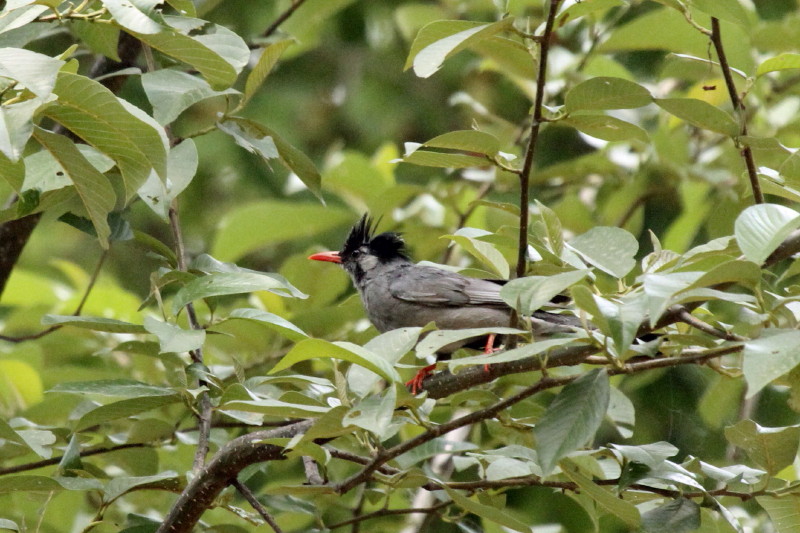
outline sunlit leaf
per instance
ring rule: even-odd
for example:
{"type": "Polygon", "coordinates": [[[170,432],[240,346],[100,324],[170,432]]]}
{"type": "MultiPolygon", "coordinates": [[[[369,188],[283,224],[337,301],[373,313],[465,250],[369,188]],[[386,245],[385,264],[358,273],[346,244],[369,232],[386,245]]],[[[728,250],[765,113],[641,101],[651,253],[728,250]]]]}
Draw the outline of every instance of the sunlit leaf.
{"type": "Polygon", "coordinates": [[[568,245],[577,252],[587,261],[610,275],[620,278],[625,276],[632,270],[636,263],[634,256],[638,250],[638,243],[635,237],[628,232],[620,228],[610,227],[595,227],[587,232],[572,239],[568,245]]]}
{"type": "Polygon", "coordinates": [[[747,208],[737,217],[734,228],[735,236],[741,250],[747,258],[757,264],[761,264],[791,232],[800,227],[800,214],[796,211],[784,206],[773,204],[759,204],[747,208]]]}
{"type": "Polygon", "coordinates": [[[172,309],[175,314],[188,303],[195,300],[212,296],[216,296],[245,293],[259,291],[267,291],[286,297],[306,298],[307,296],[298,290],[280,275],[270,273],[238,272],[236,273],[218,273],[201,276],[190,282],[177,293],[173,301],[172,309]]]}
{"type": "Polygon", "coordinates": [[[743,374],[748,385],[747,398],[752,397],[774,380],[788,373],[800,363],[800,350],[796,350],[800,343],[800,331],[792,330],[765,330],[760,337],[746,342],[744,348],[743,374]]]}
{"type": "Polygon", "coordinates": [[[705,101],[691,98],[665,98],[663,99],[655,99],[656,104],[664,110],[694,126],[733,137],[739,133],[739,126],[730,114],[705,101]]]}
{"type": "Polygon", "coordinates": [[[647,89],[636,83],[621,78],[605,77],[595,77],[578,84],[565,95],[565,110],[570,113],[581,110],[594,110],[627,109],[641,107],[652,102],[652,97],[647,89]]]}

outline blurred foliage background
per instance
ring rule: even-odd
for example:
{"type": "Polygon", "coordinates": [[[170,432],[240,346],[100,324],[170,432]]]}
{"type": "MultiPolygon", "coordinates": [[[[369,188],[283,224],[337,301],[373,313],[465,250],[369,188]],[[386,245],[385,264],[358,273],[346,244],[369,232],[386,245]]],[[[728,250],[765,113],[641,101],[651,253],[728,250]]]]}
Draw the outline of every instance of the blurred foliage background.
{"type": "MultiPolygon", "coordinates": [[[[240,115],[266,125],[311,159],[321,174],[320,199],[285,166],[250,152],[213,125],[235,104],[236,95],[222,94],[194,103],[169,124],[172,136],[194,139],[199,157],[196,176],[179,198],[180,222],[189,258],[203,254],[253,270],[278,273],[311,298],[290,300],[268,292],[219,297],[197,306],[203,322],[213,323],[243,302],[286,318],[310,336],[363,343],[374,336],[344,272],[329,265],[307,262],[308,252],[338,248],[352,223],[365,211],[382,218],[381,229],[402,231],[415,259],[487,271],[447,237],[465,226],[493,232],[489,240],[510,265],[514,264],[519,178],[492,165],[456,169],[399,162],[408,151],[404,143],[423,143],[449,131],[477,128],[499,138],[502,151],[523,159],[534,91],[535,64],[498,50],[475,48],[449,57],[438,72],[424,79],[406,67],[412,43],[422,28],[435,20],[495,21],[508,15],[534,33],[545,18],[547,3],[540,0],[307,0],[263,43],[262,35],[292,1],[197,0],[196,16],[235,31],[253,50],[252,67],[260,46],[287,38],[293,41],[240,115]]],[[[636,126],[617,139],[561,116],[570,90],[587,79],[605,75],[639,83],[657,98],[696,98],[734,114],[708,38],[691,25],[671,0],[588,0],[564,3],[576,18],[558,17],[546,85],[547,118],[535,154],[531,196],[559,217],[566,240],[601,225],[623,227],[638,240],[637,261],[654,251],[653,234],[664,248],[678,254],[733,232],[736,219],[754,200],[737,146],[702,120],[687,123],[653,104],[609,113],[636,126]]],[[[756,70],[767,58],[800,52],[800,6],[796,0],[744,0],[728,11],[701,1],[685,3],[699,25],[708,26],[709,12],[720,16],[728,62],[745,75],[736,77],[737,88],[747,95],[744,115],[764,188],[770,202],[792,205],[800,199],[800,170],[784,170],[800,142],[800,86],[796,67],[756,78],[756,70]]],[[[51,453],[67,446],[70,425],[90,407],[86,397],[45,392],[64,382],[127,378],[187,389],[184,361],[174,353],[153,365],[154,350],[138,337],[68,327],[31,342],[0,343],[1,413],[55,428],[51,453]]],[[[724,428],[747,416],[766,426],[790,426],[800,422],[791,387],[768,387],[751,403],[741,402],[745,384],[704,367],[686,366],[611,379],[637,409],[632,439],[621,439],[617,428],[604,425],[594,442],[623,441],[634,445],[666,440],[677,447],[680,460],[694,455],[717,465],[733,461],[724,428]]],[[[4,335],[25,335],[41,330],[43,314],[70,315],[79,303],[102,254],[96,238],[59,220],[69,206],[45,211],[2,295],[0,318],[4,335]]],[[[139,239],[114,241],[82,313],[140,324],[144,315],[161,313],[151,290],[164,261],[139,239]]],[[[226,383],[264,374],[293,344],[282,334],[247,321],[216,324],[204,345],[205,363],[226,383]]],[[[596,520],[580,508],[587,503],[540,487],[509,491],[506,503],[530,524],[559,523],[562,532],[627,530],[610,514],[596,520]]],[[[19,508],[29,531],[79,531],[97,504],[77,490],[54,497],[1,497],[19,508]],[[48,509],[41,524],[31,524],[41,508],[48,509]],[[58,516],[71,517],[69,528],[59,523],[58,516]]],[[[85,76],[97,51],[76,23],[34,23],[28,41],[16,30],[0,33],[0,46],[23,47],[54,58],[76,43],[71,55],[85,76]]],[[[194,442],[186,432],[167,449],[142,448],[107,454],[97,468],[115,466],[133,476],[187,470],[194,442]]],[[[134,420],[115,421],[102,431],[85,435],[83,444],[143,442],[192,426],[191,412],[180,404],[163,407],[140,438],[134,420]]],[[[117,210],[133,229],[172,246],[172,228],[141,200],[118,201],[117,210]]],[[[279,494],[267,500],[288,532],[310,530],[315,512],[299,495],[279,494]]],[[[261,489],[303,482],[301,467],[285,462],[251,473],[251,483],[261,489]]],[[[756,312],[714,302],[707,313],[755,337],[763,323],[756,312]]],[[[127,515],[165,509],[145,491],[113,513],[134,532],[135,521],[127,515]]],[[[118,95],[148,113],[155,112],[139,75],[128,76],[118,95]]],[[[472,440],[488,448],[512,440],[498,421],[473,430],[472,440]]],[[[357,498],[319,497],[327,524],[344,519],[357,498]]],[[[795,292],[793,266],[783,265],[763,280],[765,290],[795,292]]],[[[753,532],[770,527],[754,502],[736,508],[753,532]]],[[[460,524],[455,512],[430,531],[479,531],[474,516],[460,524]]],[[[494,391],[501,395],[532,380],[526,375],[505,377],[494,391]]],[[[540,414],[555,394],[546,393],[518,407],[540,414]]],[[[604,294],[614,292],[625,283],[601,273],[596,283],[604,294]]],[[[703,531],[734,531],[731,526],[704,513],[703,531]]],[[[528,273],[548,275],[563,267],[547,257],[528,273]]],[[[300,368],[308,374],[330,374],[325,362],[314,361],[300,368]]],[[[370,526],[400,531],[401,519],[384,518],[370,526]]],[[[212,431],[214,450],[232,437],[230,432],[212,431]]],[[[15,189],[0,179],[0,198],[12,198],[15,189]]],[[[229,515],[214,509],[208,523],[224,523],[229,515]]],[[[121,529],[109,519],[95,530],[113,531],[121,529]]],[[[540,245],[542,223],[537,221],[531,239],[540,245]]],[[[157,53],[155,61],[165,67],[178,63],[157,53]]],[[[163,297],[169,300],[179,288],[164,286],[163,297]]],[[[187,328],[186,315],[169,318],[187,328]]],[[[484,531],[500,531],[499,525],[483,523],[484,531]]],[[[332,478],[348,469],[331,466],[332,478]]],[[[402,439],[421,430],[405,428],[402,439]]],[[[233,87],[244,91],[245,75],[233,87]]],[[[431,415],[446,420],[451,410],[431,415]]],[[[247,530],[241,525],[215,531],[247,530]]]]}

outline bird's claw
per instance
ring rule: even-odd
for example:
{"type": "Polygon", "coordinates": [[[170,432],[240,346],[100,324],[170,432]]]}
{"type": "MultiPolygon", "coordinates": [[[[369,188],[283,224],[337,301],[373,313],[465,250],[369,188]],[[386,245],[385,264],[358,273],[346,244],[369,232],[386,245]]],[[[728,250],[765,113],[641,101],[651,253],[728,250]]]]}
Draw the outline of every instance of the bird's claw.
{"type": "Polygon", "coordinates": [[[422,388],[423,381],[430,375],[435,368],[437,364],[433,364],[425,367],[419,370],[415,376],[404,384],[410,388],[412,394],[416,395],[422,388]]]}

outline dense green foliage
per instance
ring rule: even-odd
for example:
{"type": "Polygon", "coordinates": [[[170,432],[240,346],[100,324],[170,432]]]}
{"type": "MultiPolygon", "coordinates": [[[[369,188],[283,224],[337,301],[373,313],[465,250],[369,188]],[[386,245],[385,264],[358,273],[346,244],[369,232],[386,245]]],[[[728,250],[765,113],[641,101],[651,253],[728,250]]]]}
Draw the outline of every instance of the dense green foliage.
{"type": "Polygon", "coordinates": [[[797,454],[800,437],[800,313],[797,254],[800,248],[800,6],[796,0],[699,0],[165,0],[8,0],[0,13],[0,384],[0,531],[157,531],[210,531],[280,531],[542,531],[800,532],[797,454]],[[305,259],[310,252],[338,248],[349,226],[365,212],[381,218],[380,229],[402,231],[413,256],[479,277],[510,278],[502,297],[525,315],[565,293],[586,331],[549,340],[523,335],[516,347],[488,356],[465,352],[442,364],[417,397],[403,385],[435,350],[463,333],[403,329],[377,335],[342,269],[305,259]]]}

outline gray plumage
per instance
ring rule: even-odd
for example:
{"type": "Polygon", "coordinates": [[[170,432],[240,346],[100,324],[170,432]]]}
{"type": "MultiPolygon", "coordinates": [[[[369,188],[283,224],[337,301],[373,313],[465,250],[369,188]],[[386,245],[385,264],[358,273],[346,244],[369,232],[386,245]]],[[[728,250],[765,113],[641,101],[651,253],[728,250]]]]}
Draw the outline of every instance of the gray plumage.
{"type": "MultiPolygon", "coordinates": [[[[403,327],[421,327],[434,322],[439,329],[459,329],[510,326],[511,308],[500,298],[501,282],[472,278],[433,267],[413,264],[406,253],[403,241],[398,234],[386,232],[373,237],[374,226],[366,214],[353,228],[340,252],[316,254],[310,258],[341,263],[350,276],[361,297],[368,317],[374,326],[381,332],[403,327]]],[[[528,318],[534,335],[546,335],[574,331],[580,324],[576,317],[538,311],[528,318]]],[[[441,353],[450,353],[468,341],[445,347],[441,353]]]]}

